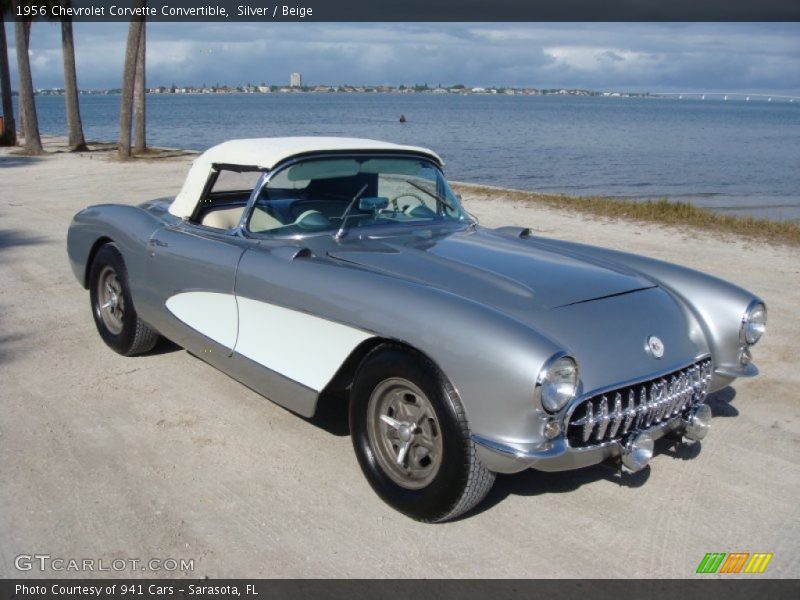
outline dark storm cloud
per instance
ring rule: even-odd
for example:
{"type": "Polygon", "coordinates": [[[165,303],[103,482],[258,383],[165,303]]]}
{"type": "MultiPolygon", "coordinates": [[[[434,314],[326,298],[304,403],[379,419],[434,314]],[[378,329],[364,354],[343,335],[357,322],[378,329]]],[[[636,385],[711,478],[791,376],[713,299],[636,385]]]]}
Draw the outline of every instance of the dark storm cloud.
{"type": "MultiPolygon", "coordinates": [[[[218,83],[265,83],[285,85],[291,71],[301,71],[306,83],[396,84],[409,83],[565,87],[646,91],[688,90],[763,91],[796,95],[800,92],[800,24],[671,24],[596,24],[437,24],[405,23],[377,24],[219,23],[195,24],[151,23],[148,27],[148,64],[150,85],[218,83]]],[[[126,34],[125,23],[75,24],[80,86],[87,87],[118,87],[126,34]]],[[[38,23],[33,28],[31,56],[36,87],[61,86],[60,31],[56,24],[38,23]]]]}

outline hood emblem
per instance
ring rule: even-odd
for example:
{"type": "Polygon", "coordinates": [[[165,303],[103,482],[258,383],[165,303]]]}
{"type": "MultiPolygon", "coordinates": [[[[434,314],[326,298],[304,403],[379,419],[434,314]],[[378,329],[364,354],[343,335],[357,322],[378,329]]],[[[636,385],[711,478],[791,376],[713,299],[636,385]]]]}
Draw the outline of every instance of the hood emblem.
{"type": "Polygon", "coordinates": [[[645,349],[651,354],[654,358],[659,359],[663,357],[665,349],[664,345],[662,341],[659,337],[655,336],[650,336],[647,340],[645,349]]]}

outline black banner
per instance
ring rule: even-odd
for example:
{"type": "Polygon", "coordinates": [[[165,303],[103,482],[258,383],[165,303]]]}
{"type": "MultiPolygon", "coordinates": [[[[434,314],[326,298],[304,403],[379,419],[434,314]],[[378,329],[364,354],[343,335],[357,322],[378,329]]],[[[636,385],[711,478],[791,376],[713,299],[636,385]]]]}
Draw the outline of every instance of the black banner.
{"type": "Polygon", "coordinates": [[[208,22],[242,21],[396,22],[547,22],[626,21],[800,21],[800,2],[792,0],[475,0],[295,0],[285,3],[277,3],[270,0],[147,0],[145,8],[134,0],[73,0],[68,8],[46,0],[22,0],[15,2],[8,19],[55,19],[69,17],[76,21],[128,21],[135,15],[154,21],[208,22]]]}
{"type": "Polygon", "coordinates": [[[83,580],[56,579],[0,580],[0,599],[64,600],[103,599],[160,599],[209,598],[275,600],[301,598],[333,600],[370,599],[406,599],[424,600],[443,598],[463,600],[534,600],[540,598],[555,600],[590,597],[594,600],[635,598],[651,600],[706,600],[723,597],[727,600],[771,600],[796,599],[800,593],[800,580],[763,580],[758,574],[718,579],[670,580],[327,580],[195,580],[180,579],[164,580],[107,579],[83,580]]]}

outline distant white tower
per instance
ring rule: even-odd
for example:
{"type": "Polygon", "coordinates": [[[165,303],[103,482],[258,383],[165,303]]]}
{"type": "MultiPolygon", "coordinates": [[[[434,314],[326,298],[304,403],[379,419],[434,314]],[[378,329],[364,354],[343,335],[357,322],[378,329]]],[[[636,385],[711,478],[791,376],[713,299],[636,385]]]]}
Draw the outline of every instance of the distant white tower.
{"type": "Polygon", "coordinates": [[[295,88],[302,86],[302,78],[301,74],[297,72],[293,72],[290,76],[290,87],[295,88]]]}

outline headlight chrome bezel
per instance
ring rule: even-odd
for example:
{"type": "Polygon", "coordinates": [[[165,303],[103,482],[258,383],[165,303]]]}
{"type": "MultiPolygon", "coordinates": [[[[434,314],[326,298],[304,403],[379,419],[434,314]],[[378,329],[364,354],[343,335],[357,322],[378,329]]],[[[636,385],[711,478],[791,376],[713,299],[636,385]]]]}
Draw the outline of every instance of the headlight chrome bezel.
{"type": "Polygon", "coordinates": [[[742,316],[739,334],[739,338],[740,344],[744,347],[751,347],[758,343],[766,330],[767,320],[767,308],[765,303],[760,300],[753,300],[748,306],[742,316]]]}
{"type": "Polygon", "coordinates": [[[561,351],[551,356],[544,364],[537,377],[534,392],[534,399],[536,404],[544,409],[547,413],[552,414],[558,413],[574,399],[578,392],[580,380],[579,366],[575,358],[566,352],[561,351]],[[557,390],[557,386],[552,384],[551,378],[559,371],[562,365],[571,364],[574,375],[568,395],[557,390]]]}

